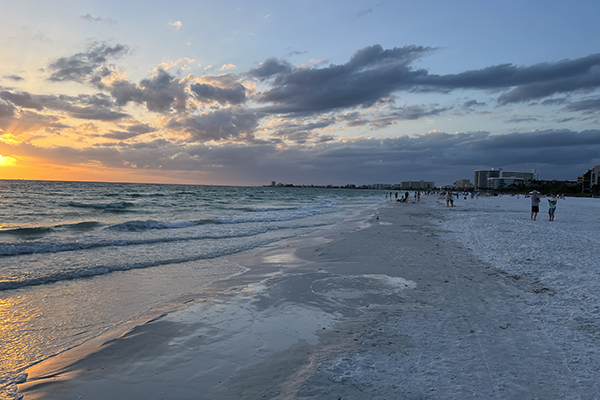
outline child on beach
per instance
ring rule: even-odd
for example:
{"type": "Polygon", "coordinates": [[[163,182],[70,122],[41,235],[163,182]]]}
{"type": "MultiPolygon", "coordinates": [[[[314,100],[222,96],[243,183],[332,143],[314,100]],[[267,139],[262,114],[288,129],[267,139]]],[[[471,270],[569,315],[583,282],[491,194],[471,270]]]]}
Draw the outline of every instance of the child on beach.
{"type": "Polygon", "coordinates": [[[555,212],[557,203],[557,198],[555,194],[552,194],[550,199],[548,199],[549,205],[549,211],[548,209],[549,217],[549,221],[554,221],[555,212]]]}

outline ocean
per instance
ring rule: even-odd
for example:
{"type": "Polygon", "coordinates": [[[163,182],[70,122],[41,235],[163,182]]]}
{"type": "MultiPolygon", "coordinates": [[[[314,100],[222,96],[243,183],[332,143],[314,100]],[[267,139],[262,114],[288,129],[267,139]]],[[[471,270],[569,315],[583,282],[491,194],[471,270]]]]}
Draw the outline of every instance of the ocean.
{"type": "Polygon", "coordinates": [[[265,187],[244,187],[0,180],[0,317],[2,334],[0,340],[0,398],[12,398],[7,391],[23,369],[93,338],[171,299],[197,292],[211,283],[245,272],[247,267],[226,260],[227,255],[266,246],[272,243],[304,235],[338,223],[352,215],[372,209],[384,200],[384,192],[367,190],[265,187]]]}

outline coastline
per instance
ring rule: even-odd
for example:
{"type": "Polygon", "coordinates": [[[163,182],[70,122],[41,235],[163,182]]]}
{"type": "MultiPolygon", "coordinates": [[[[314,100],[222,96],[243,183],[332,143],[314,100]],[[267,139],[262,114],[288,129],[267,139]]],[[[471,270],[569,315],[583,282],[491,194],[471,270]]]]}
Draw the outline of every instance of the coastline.
{"type": "Polygon", "coordinates": [[[386,204],[369,216],[367,226],[347,225],[317,234],[288,241],[279,245],[226,257],[251,270],[231,279],[214,283],[195,299],[177,299],[181,308],[167,313],[160,311],[147,321],[134,321],[124,334],[98,340],[30,368],[28,381],[19,388],[25,399],[175,398],[179,399],[332,398],[354,399],[433,398],[453,399],[472,398],[587,398],[596,385],[577,377],[564,360],[560,346],[545,335],[543,325],[529,314],[519,297],[525,288],[517,286],[510,278],[475,257],[460,245],[442,240],[440,229],[432,222],[442,219],[446,208],[419,204],[386,204]]]}

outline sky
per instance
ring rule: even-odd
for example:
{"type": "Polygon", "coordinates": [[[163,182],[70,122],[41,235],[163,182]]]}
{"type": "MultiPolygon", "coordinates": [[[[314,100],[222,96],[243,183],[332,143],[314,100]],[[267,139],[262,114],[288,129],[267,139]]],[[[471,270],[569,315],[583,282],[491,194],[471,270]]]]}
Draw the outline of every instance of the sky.
{"type": "Polygon", "coordinates": [[[205,1],[68,0],[0,1],[0,179],[23,179],[240,185],[280,183],[331,185],[389,183],[411,180],[433,181],[439,186],[474,177],[475,170],[492,168],[528,172],[535,170],[543,180],[574,180],[600,162],[600,10],[598,0],[564,1],[399,0],[205,1]]]}

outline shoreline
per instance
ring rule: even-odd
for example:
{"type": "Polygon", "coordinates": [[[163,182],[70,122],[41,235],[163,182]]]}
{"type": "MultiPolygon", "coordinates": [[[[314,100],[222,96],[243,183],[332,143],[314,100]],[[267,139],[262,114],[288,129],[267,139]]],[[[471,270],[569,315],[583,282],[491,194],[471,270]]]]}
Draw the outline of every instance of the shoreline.
{"type": "Polygon", "coordinates": [[[519,287],[505,274],[473,256],[466,248],[446,240],[434,221],[443,219],[445,210],[434,197],[424,201],[437,204],[384,204],[369,217],[367,226],[348,225],[317,235],[290,240],[280,245],[226,257],[251,268],[250,272],[213,284],[185,307],[133,327],[128,333],[99,345],[85,357],[64,355],[62,366],[57,358],[28,369],[29,380],[19,388],[25,399],[87,399],[118,398],[139,399],[168,398],[187,399],[325,398],[362,399],[427,398],[455,399],[474,398],[589,398],[598,384],[583,380],[566,364],[561,346],[545,335],[544,326],[529,313],[520,296],[527,287],[519,287]]]}
{"type": "MultiPolygon", "coordinates": [[[[255,284],[271,274],[281,273],[281,270],[307,263],[307,261],[296,258],[293,254],[299,242],[308,245],[314,242],[323,243],[324,236],[335,235],[351,230],[356,229],[365,224],[366,214],[373,214],[374,210],[366,209],[357,215],[354,215],[349,219],[309,234],[268,244],[265,246],[216,258],[217,263],[237,264],[246,270],[241,273],[237,273],[225,279],[214,281],[200,289],[198,293],[187,294],[159,303],[127,321],[81,344],[32,365],[14,376],[19,377],[27,373],[27,380],[22,382],[21,378],[16,379],[19,387],[19,393],[25,393],[24,399],[47,398],[46,386],[62,385],[78,375],[77,366],[103,349],[107,344],[126,338],[130,335],[137,335],[139,330],[154,329],[157,321],[171,314],[185,309],[196,303],[206,302],[215,297],[227,297],[238,288],[255,284]],[[265,262],[265,258],[272,261],[265,262]]],[[[200,261],[210,263],[209,259],[200,261]]],[[[159,335],[166,334],[161,331],[159,335]]]]}

